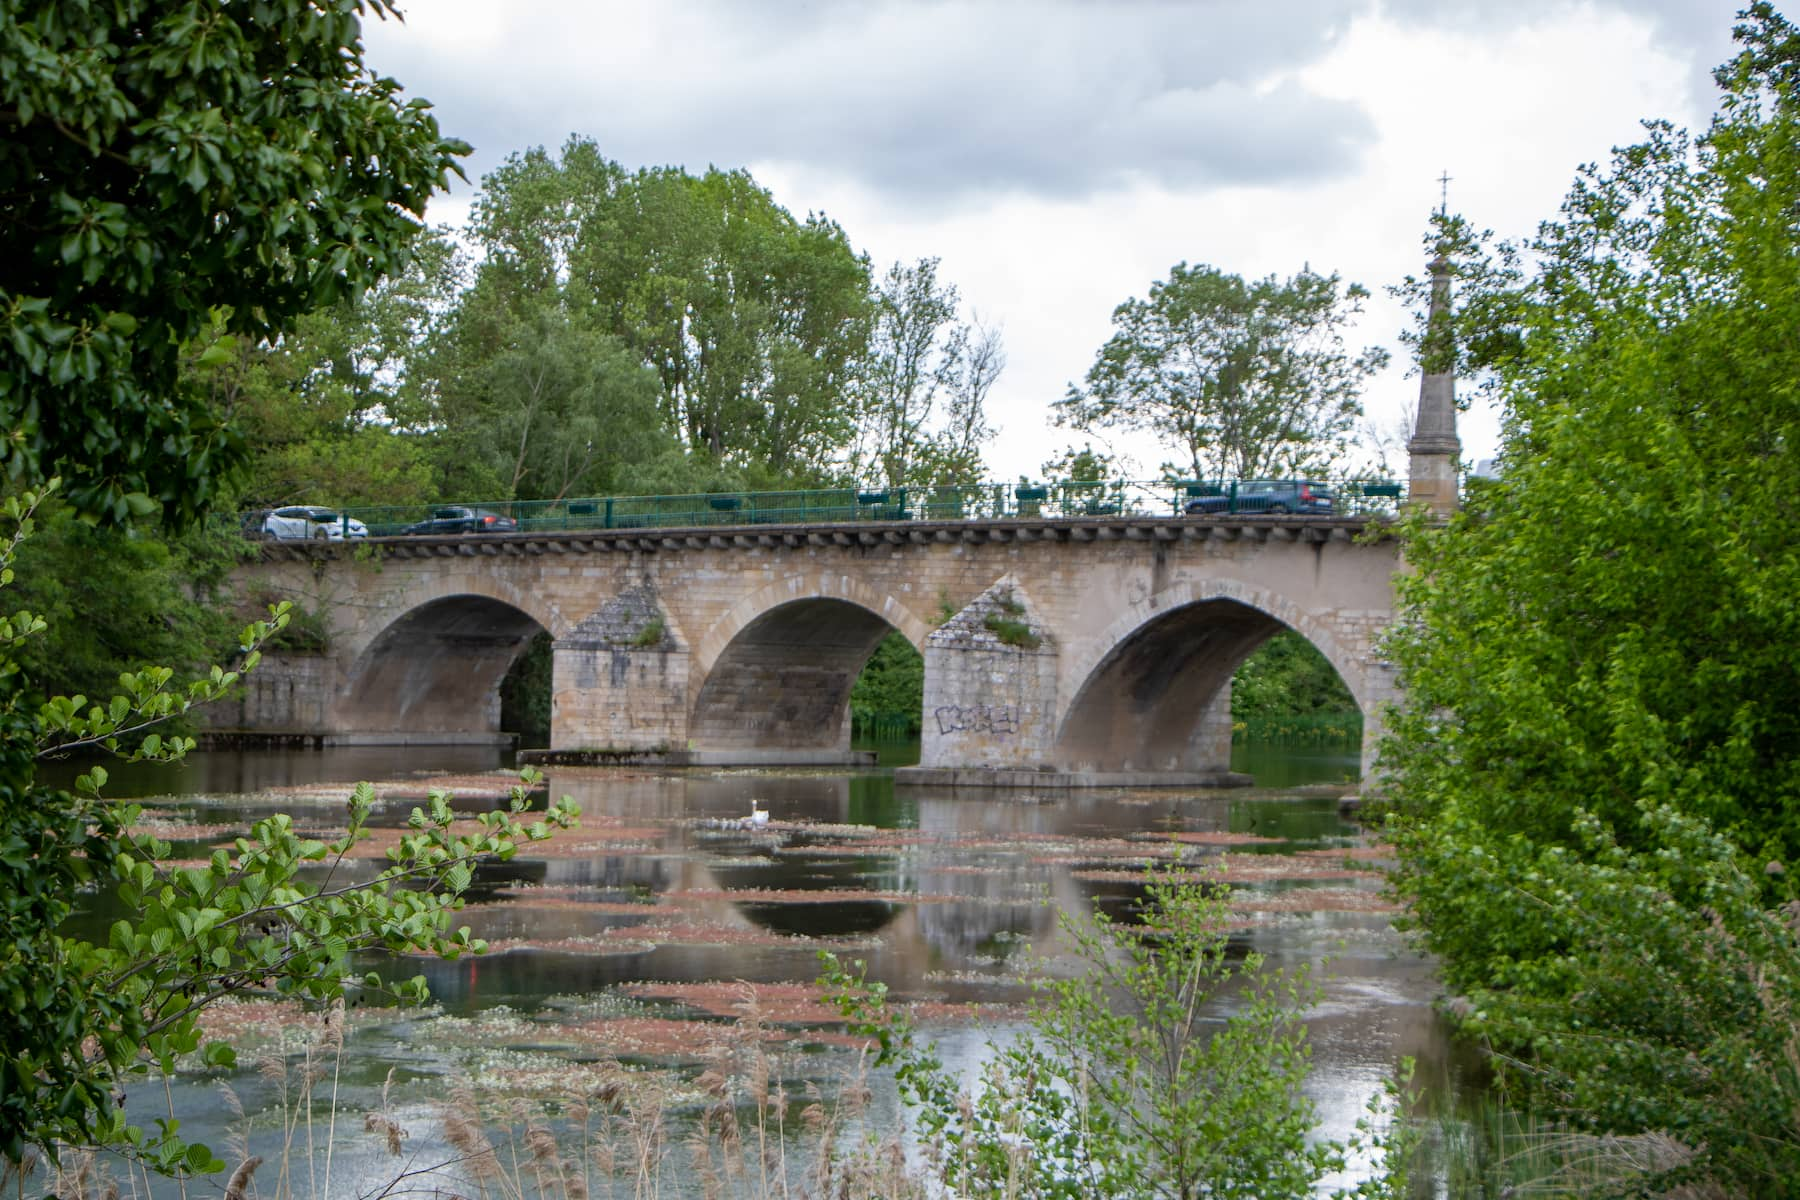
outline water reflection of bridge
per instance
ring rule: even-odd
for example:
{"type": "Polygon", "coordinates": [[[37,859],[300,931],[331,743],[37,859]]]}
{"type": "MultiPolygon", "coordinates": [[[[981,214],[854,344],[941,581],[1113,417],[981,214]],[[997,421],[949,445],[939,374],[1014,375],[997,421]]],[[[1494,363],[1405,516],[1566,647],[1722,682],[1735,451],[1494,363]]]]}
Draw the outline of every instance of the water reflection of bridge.
{"type": "Polygon", "coordinates": [[[1099,865],[1132,871],[1159,848],[1153,840],[1176,820],[1188,831],[1225,830],[1235,810],[1222,800],[1197,808],[1179,801],[1121,804],[1112,795],[1064,792],[1053,804],[1029,793],[895,786],[890,777],[646,774],[631,779],[605,772],[553,771],[550,786],[583,804],[584,827],[569,838],[576,851],[516,862],[480,884],[516,882],[543,887],[472,914],[476,934],[529,952],[428,968],[452,998],[480,985],[489,1000],[518,991],[596,991],[624,981],[807,980],[816,976],[815,951],[822,945],[847,945],[883,979],[919,982],[953,997],[988,993],[1036,958],[1053,958],[1066,949],[1058,918],[1101,907],[1118,916],[1142,890],[1136,883],[1080,878],[1078,868],[1099,865]],[[740,828],[754,795],[775,813],[767,829],[740,828]]]}

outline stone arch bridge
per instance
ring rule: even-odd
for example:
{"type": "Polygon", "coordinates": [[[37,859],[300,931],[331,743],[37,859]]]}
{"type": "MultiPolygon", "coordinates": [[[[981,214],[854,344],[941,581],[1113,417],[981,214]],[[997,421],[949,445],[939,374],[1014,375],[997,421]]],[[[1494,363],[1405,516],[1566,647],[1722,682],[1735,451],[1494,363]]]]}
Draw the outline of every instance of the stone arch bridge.
{"type": "Polygon", "coordinates": [[[554,638],[552,752],[682,763],[819,764],[850,762],[850,686],[881,638],[897,629],[924,654],[924,737],[918,778],[957,783],[1211,783],[1228,777],[1230,682],[1237,665],[1278,630],[1293,628],[1325,654],[1363,709],[1365,770],[1394,684],[1374,645],[1392,616],[1397,542],[1368,536],[1360,518],[1127,518],[921,522],[372,539],[365,543],[270,544],[239,580],[247,592],[290,597],[328,623],[324,655],[271,654],[224,723],[348,742],[464,742],[499,736],[499,681],[540,630],[554,638]]]}

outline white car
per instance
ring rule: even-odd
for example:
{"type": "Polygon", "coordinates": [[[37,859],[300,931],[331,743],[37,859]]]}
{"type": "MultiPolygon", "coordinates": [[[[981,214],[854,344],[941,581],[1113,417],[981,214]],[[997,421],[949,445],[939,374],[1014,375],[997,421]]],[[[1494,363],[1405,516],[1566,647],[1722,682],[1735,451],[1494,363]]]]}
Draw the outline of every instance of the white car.
{"type": "Polygon", "coordinates": [[[336,541],[368,537],[367,525],[355,518],[344,516],[332,509],[313,506],[289,506],[270,511],[263,520],[261,531],[265,536],[283,540],[327,540],[336,541]]]}

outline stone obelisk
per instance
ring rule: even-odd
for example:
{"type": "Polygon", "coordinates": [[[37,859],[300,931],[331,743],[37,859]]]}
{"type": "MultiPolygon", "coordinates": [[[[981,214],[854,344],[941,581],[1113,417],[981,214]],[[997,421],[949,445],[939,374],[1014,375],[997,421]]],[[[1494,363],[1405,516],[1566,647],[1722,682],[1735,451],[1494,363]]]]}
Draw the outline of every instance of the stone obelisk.
{"type": "Polygon", "coordinates": [[[1413,435],[1407,446],[1410,461],[1408,502],[1428,507],[1435,515],[1446,518],[1458,510],[1458,459],[1461,447],[1457,434],[1454,394],[1454,356],[1450,315],[1450,263],[1441,254],[1431,262],[1431,297],[1426,331],[1421,347],[1421,387],[1413,435]]]}

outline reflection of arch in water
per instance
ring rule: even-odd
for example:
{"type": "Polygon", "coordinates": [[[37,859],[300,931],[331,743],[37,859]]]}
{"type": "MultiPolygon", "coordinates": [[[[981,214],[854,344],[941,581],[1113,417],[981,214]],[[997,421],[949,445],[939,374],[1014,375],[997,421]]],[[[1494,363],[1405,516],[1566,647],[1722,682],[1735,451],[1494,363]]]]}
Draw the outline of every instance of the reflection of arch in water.
{"type": "Polygon", "coordinates": [[[1168,591],[1134,606],[1098,639],[1085,662],[1078,657],[1068,678],[1081,681],[1060,725],[1055,750],[1056,761],[1078,769],[1110,771],[1168,771],[1220,769],[1229,757],[1229,685],[1235,670],[1259,647],[1283,628],[1295,628],[1325,655],[1367,715],[1365,679],[1358,663],[1343,651],[1330,631],[1278,596],[1224,579],[1168,591]]]}
{"type": "Polygon", "coordinates": [[[695,748],[706,750],[847,750],[850,733],[848,698],[854,681],[882,639],[895,628],[920,647],[930,629],[895,598],[845,575],[829,575],[817,578],[796,576],[764,588],[740,601],[697,640],[694,653],[694,678],[699,680],[689,728],[695,748]]]}
{"type": "Polygon", "coordinates": [[[532,614],[511,601],[471,592],[442,596],[412,608],[378,632],[356,658],[337,697],[333,710],[335,726],[350,733],[395,732],[419,734],[498,733],[500,721],[499,683],[536,635],[547,630],[548,613],[532,614]]]}
{"type": "Polygon", "coordinates": [[[884,928],[906,907],[893,901],[872,898],[864,900],[851,899],[800,903],[785,903],[765,901],[734,901],[739,911],[751,922],[770,931],[788,935],[811,937],[839,937],[873,933],[884,928]]]}
{"type": "Polygon", "coordinates": [[[986,966],[1025,955],[1028,948],[1050,937],[1057,930],[1057,909],[1029,896],[1031,885],[1043,882],[1043,868],[1018,865],[979,873],[933,871],[928,868],[921,873],[923,885],[934,895],[955,895],[958,899],[918,905],[916,918],[919,934],[939,961],[960,969],[986,966]]]}
{"type": "Polygon", "coordinates": [[[734,909],[754,924],[779,933],[808,936],[847,936],[874,932],[885,927],[907,906],[891,898],[900,871],[895,855],[806,855],[803,850],[790,850],[765,862],[752,865],[719,863],[709,869],[721,889],[752,892],[751,898],[731,900],[734,909]],[[788,901],[756,897],[753,893],[765,891],[813,893],[819,897],[788,901]]]}
{"type": "MultiPolygon", "coordinates": [[[[1071,879],[1072,888],[1081,896],[1080,904],[1086,911],[1101,914],[1117,926],[1128,928],[1141,927],[1148,912],[1147,874],[1142,880],[1107,879],[1103,880],[1071,879]]],[[[1235,962],[1256,948],[1255,929],[1237,925],[1224,930],[1226,957],[1235,962]]],[[[1216,885],[1229,893],[1228,885],[1216,885]]]]}

